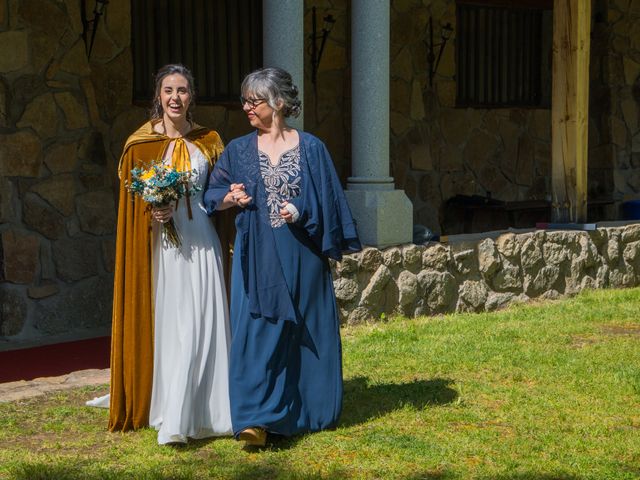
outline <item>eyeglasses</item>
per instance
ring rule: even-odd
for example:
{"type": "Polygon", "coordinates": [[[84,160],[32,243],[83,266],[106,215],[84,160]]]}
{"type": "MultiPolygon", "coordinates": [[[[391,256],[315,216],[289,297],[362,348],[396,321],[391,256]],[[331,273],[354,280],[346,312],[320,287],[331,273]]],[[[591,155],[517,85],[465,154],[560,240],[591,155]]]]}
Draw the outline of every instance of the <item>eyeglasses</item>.
{"type": "Polygon", "coordinates": [[[266,99],[256,98],[246,98],[242,96],[240,98],[241,105],[243,106],[247,103],[249,105],[250,109],[254,109],[258,106],[267,101],[266,99]]]}

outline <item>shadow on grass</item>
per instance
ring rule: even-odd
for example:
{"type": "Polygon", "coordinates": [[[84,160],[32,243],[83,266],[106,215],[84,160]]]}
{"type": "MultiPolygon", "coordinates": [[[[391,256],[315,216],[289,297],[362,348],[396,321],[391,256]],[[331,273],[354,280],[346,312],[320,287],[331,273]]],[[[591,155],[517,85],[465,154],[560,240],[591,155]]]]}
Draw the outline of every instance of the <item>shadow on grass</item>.
{"type": "Polygon", "coordinates": [[[371,385],[367,377],[355,377],[344,382],[343,412],[339,425],[346,427],[356,425],[407,406],[420,410],[428,406],[434,406],[450,404],[458,398],[458,392],[452,388],[454,381],[450,379],[437,378],[430,380],[418,380],[408,383],[387,383],[371,385]]]}
{"type": "MultiPolygon", "coordinates": [[[[340,468],[334,469],[328,472],[317,473],[305,472],[293,472],[288,465],[284,462],[280,465],[274,466],[272,463],[268,465],[264,464],[244,465],[233,475],[227,478],[234,480],[244,480],[248,479],[255,480],[296,479],[294,480],[337,480],[365,478],[385,478],[384,474],[380,476],[369,477],[356,470],[347,468],[340,468]]],[[[417,471],[406,475],[398,476],[393,474],[393,478],[400,480],[451,480],[458,478],[451,474],[444,472],[439,472],[417,471]]]]}
{"type": "MultiPolygon", "coordinates": [[[[54,465],[42,463],[24,463],[12,468],[10,479],[15,480],[159,480],[193,480],[205,478],[224,478],[230,480],[275,480],[279,479],[296,480],[342,480],[348,478],[359,478],[358,472],[348,468],[335,468],[328,472],[300,472],[292,471],[291,465],[285,460],[275,462],[271,459],[248,463],[248,462],[237,463],[227,472],[210,477],[207,471],[201,471],[181,474],[158,472],[140,467],[134,471],[119,471],[107,470],[93,471],[85,465],[65,462],[54,465]]],[[[399,480],[450,480],[458,477],[445,472],[438,472],[418,471],[402,476],[393,476],[399,480]]]]}
{"type": "Polygon", "coordinates": [[[122,480],[126,479],[147,480],[192,480],[194,477],[190,475],[172,474],[166,474],[141,467],[134,472],[130,471],[125,472],[103,469],[93,469],[81,463],[74,463],[71,461],[61,461],[59,464],[53,464],[40,462],[30,463],[21,463],[15,466],[10,469],[10,479],[15,480],[122,480]]]}
{"type": "MultiPolygon", "coordinates": [[[[83,464],[70,461],[54,465],[42,463],[23,463],[11,468],[11,480],[122,480],[126,479],[147,480],[193,480],[203,478],[209,478],[204,471],[189,473],[174,473],[158,472],[141,466],[134,471],[94,470],[83,464]]],[[[274,480],[278,479],[301,480],[341,480],[347,478],[358,478],[358,472],[352,469],[338,467],[326,472],[294,472],[286,459],[278,460],[271,458],[248,462],[237,462],[221,477],[215,474],[213,478],[223,478],[231,480],[274,480]]],[[[583,477],[564,472],[547,473],[537,472],[520,472],[473,477],[479,480],[581,480],[583,477]]],[[[401,476],[393,476],[399,480],[451,480],[461,478],[457,473],[444,471],[428,471],[424,470],[411,472],[401,476]]]]}
{"type": "Polygon", "coordinates": [[[523,473],[509,474],[502,474],[478,477],[478,480],[581,480],[583,477],[561,472],[555,473],[524,472],[523,473]]]}
{"type": "MultiPolygon", "coordinates": [[[[23,463],[11,469],[11,480],[122,480],[127,479],[146,480],[193,480],[203,478],[209,478],[205,472],[189,473],[182,474],[158,472],[142,467],[134,471],[120,472],[111,470],[91,471],[86,465],[65,462],[55,465],[40,463],[23,463]]],[[[336,468],[328,472],[317,473],[292,471],[291,467],[286,460],[278,461],[262,459],[254,462],[238,462],[227,472],[223,473],[223,477],[215,476],[215,478],[223,478],[231,480],[274,480],[278,479],[303,480],[341,480],[347,478],[358,478],[358,472],[348,468],[336,468]]],[[[479,480],[581,480],[583,477],[563,472],[548,473],[534,472],[523,472],[510,474],[493,474],[489,476],[473,477],[479,480]]],[[[399,480],[450,480],[462,478],[456,473],[444,471],[415,471],[401,476],[393,476],[399,480]]]]}
{"type": "MultiPolygon", "coordinates": [[[[407,383],[386,383],[370,385],[368,377],[355,377],[344,382],[343,410],[338,425],[340,427],[348,427],[364,423],[371,419],[376,418],[407,406],[420,410],[428,406],[436,406],[450,404],[458,398],[458,392],[451,387],[455,382],[450,379],[437,378],[430,380],[417,380],[407,383]]],[[[273,435],[269,437],[273,443],[269,446],[275,450],[286,450],[294,447],[303,436],[289,437],[282,437],[273,435]]],[[[423,478],[446,478],[444,477],[430,477],[423,478]]],[[[407,477],[408,480],[415,477],[407,477]]]]}

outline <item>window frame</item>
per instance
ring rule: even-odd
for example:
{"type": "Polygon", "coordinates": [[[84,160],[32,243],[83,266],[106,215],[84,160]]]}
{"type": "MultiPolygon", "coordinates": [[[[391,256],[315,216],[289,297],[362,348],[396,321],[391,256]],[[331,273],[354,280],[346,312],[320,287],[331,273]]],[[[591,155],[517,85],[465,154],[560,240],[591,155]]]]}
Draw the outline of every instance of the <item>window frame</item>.
{"type": "Polygon", "coordinates": [[[182,63],[195,75],[196,101],[199,105],[239,106],[238,98],[241,80],[244,76],[262,65],[262,1],[257,0],[131,0],[131,53],[133,66],[132,103],[138,106],[148,106],[153,98],[154,76],[158,69],[169,63],[182,63]],[[171,30],[178,32],[171,36],[159,33],[160,29],[171,30]],[[233,56],[226,53],[234,50],[233,56]]]}
{"type": "Polygon", "coordinates": [[[517,5],[508,0],[456,0],[456,10],[457,30],[455,51],[456,65],[456,108],[494,109],[507,108],[531,108],[538,109],[551,107],[551,65],[545,68],[544,63],[551,59],[552,35],[546,39],[544,26],[552,26],[552,16],[544,11],[552,12],[553,0],[520,0],[517,5]],[[528,62],[523,61],[518,67],[528,73],[512,73],[515,69],[510,68],[510,62],[517,61],[518,55],[515,47],[503,38],[515,28],[495,20],[501,15],[512,15],[507,21],[512,22],[514,17],[533,10],[541,12],[538,20],[532,14],[530,22],[539,22],[539,42],[535,41],[535,32],[528,31],[529,37],[525,38],[522,32],[520,42],[528,42],[530,49],[528,62]],[[475,26],[484,33],[474,33],[465,38],[461,17],[463,13],[471,18],[474,14],[475,26]],[[512,94],[512,90],[523,90],[522,84],[529,85],[530,95],[512,94]],[[477,18],[492,11],[490,19],[485,17],[483,24],[479,26],[477,18]],[[480,52],[482,56],[476,65],[468,66],[467,59],[472,62],[476,60],[480,52]],[[465,45],[474,45],[475,51],[463,50],[465,45]],[[498,56],[493,55],[496,50],[500,51],[498,56]],[[492,28],[491,33],[487,33],[487,28],[492,28]]]}

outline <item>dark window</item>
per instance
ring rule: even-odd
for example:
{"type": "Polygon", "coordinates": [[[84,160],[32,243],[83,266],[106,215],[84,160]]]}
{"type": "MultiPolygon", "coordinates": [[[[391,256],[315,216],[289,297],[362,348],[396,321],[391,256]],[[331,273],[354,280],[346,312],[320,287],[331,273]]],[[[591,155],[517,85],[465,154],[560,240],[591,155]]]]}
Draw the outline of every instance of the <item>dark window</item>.
{"type": "Polygon", "coordinates": [[[244,76],[262,64],[262,2],[258,0],[131,0],[132,24],[132,41],[134,80],[134,102],[147,104],[153,96],[154,73],[162,66],[171,63],[182,63],[194,73],[198,103],[237,102],[241,82],[244,76]]]}
{"type": "Polygon", "coordinates": [[[468,1],[458,0],[457,5],[456,59],[457,105],[461,107],[546,107],[550,106],[551,83],[552,12],[548,1],[529,0],[520,3],[518,7],[509,6],[513,2],[485,1],[468,1]]]}

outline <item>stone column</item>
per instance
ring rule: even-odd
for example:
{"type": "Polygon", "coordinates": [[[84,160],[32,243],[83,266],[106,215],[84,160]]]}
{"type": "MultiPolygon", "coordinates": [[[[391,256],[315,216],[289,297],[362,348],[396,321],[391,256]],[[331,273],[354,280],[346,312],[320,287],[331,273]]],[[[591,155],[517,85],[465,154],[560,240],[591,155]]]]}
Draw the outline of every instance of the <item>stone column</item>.
{"type": "Polygon", "coordinates": [[[388,0],[353,0],[351,16],[352,40],[352,176],[348,180],[346,195],[357,223],[360,236],[363,243],[380,247],[411,242],[412,238],[413,219],[412,204],[403,191],[395,189],[393,178],[389,176],[389,99],[390,6],[388,0]]]}
{"type": "MultiPolygon", "coordinates": [[[[263,66],[268,67],[279,67],[284,69],[292,75],[293,81],[299,90],[299,97],[302,101],[304,97],[304,0],[263,0],[263,66]]],[[[303,111],[297,119],[290,118],[287,123],[294,128],[303,129],[304,105],[303,111]]]]}

